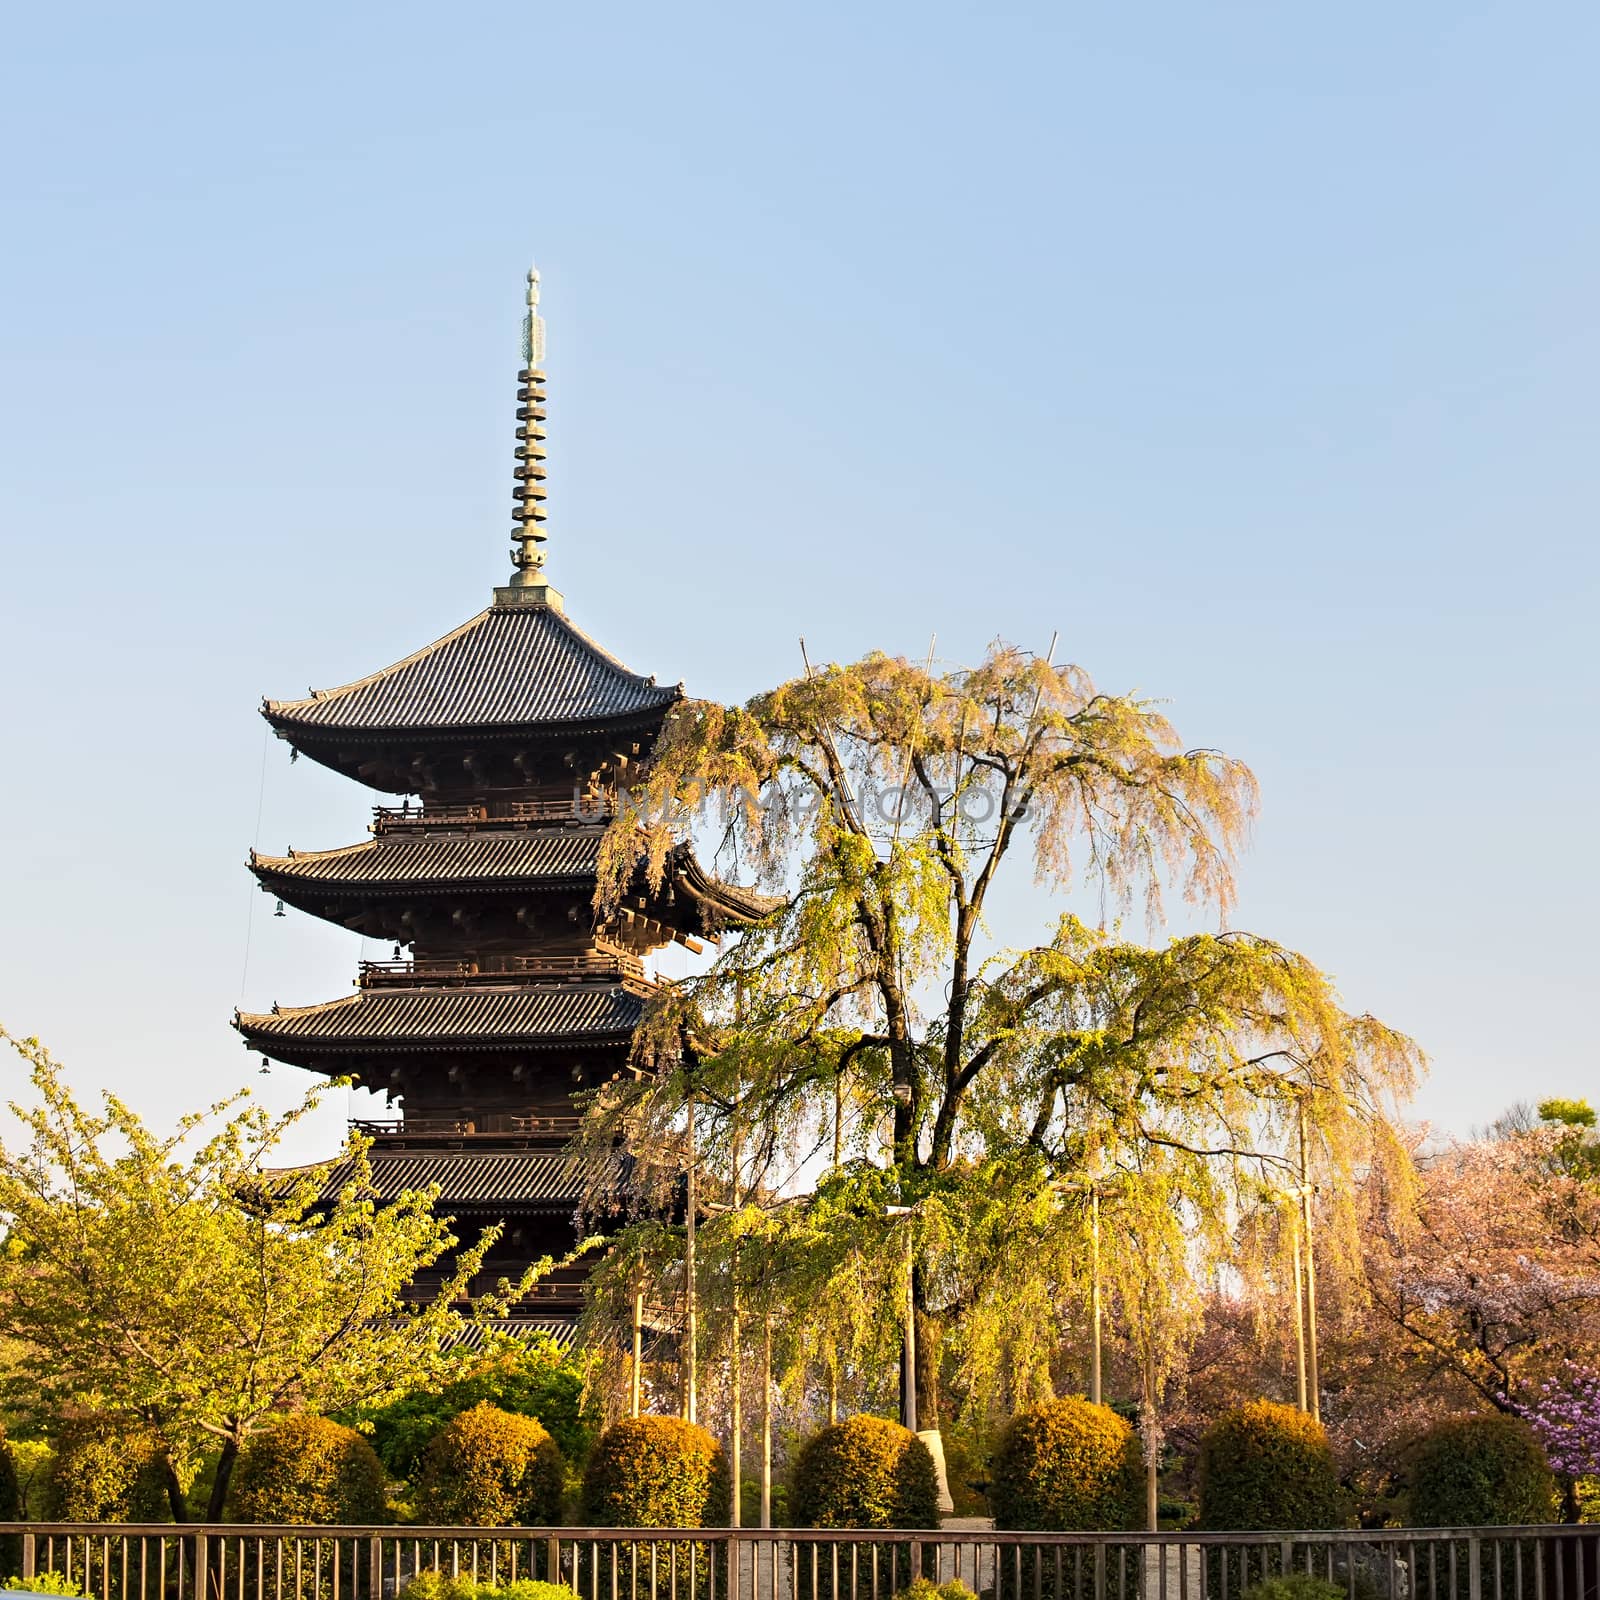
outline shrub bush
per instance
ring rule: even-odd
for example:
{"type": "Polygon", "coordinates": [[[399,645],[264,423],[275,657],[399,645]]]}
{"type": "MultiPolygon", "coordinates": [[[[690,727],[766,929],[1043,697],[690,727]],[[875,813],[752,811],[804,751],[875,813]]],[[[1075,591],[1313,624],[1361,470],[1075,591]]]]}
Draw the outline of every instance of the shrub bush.
{"type": "Polygon", "coordinates": [[[858,1415],[823,1428],[804,1443],[798,1455],[791,1484],[790,1504],[797,1527],[931,1529],[938,1526],[937,1483],[934,1461],[926,1445],[902,1425],[869,1415],[858,1415]]]}
{"type": "Polygon", "coordinates": [[[52,1571],[39,1573],[32,1579],[26,1580],[16,1575],[0,1585],[0,1591],[21,1591],[39,1594],[70,1597],[82,1597],[85,1592],[81,1584],[52,1571]]]}
{"type": "Polygon", "coordinates": [[[568,1586],[534,1579],[521,1579],[502,1585],[476,1582],[468,1575],[453,1576],[430,1568],[417,1574],[398,1591],[397,1600],[578,1600],[576,1592],[568,1586]]]}
{"type": "Polygon", "coordinates": [[[1337,1583],[1305,1573],[1294,1573],[1265,1579],[1252,1585],[1243,1592],[1239,1600],[1345,1600],[1347,1590],[1345,1584],[1337,1583]]]}
{"type": "Polygon", "coordinates": [[[621,1421],[603,1433],[593,1449],[583,1481],[584,1516],[592,1526],[686,1528],[723,1526],[729,1516],[729,1477],[721,1447],[706,1430],[676,1417],[643,1416],[621,1421]]]}
{"type": "Polygon", "coordinates": [[[504,1411],[535,1418],[545,1427],[568,1463],[583,1464],[598,1430],[598,1416],[584,1399],[585,1371],[549,1339],[537,1339],[464,1360],[458,1377],[436,1389],[413,1393],[384,1407],[353,1414],[339,1420],[371,1424],[371,1441],[386,1469],[397,1479],[414,1477],[428,1444],[452,1418],[484,1401],[504,1411]]]}
{"type": "Polygon", "coordinates": [[[896,1594],[895,1600],[978,1600],[978,1596],[961,1579],[952,1579],[942,1583],[936,1583],[931,1579],[924,1577],[915,1580],[896,1594]]]}
{"type": "Polygon", "coordinates": [[[230,1488],[230,1508],[235,1521],[253,1523],[372,1524],[386,1521],[385,1477],[380,1461],[368,1441],[352,1429],[314,1414],[284,1416],[249,1440],[241,1452],[230,1488]]]}
{"type": "Polygon", "coordinates": [[[1000,1435],[991,1469],[990,1499],[998,1528],[1077,1531],[1125,1530],[1139,1526],[1143,1505],[1143,1483],[1138,1439],[1130,1425],[1109,1408],[1079,1397],[1053,1400],[1012,1418],[1000,1435]]]}
{"type": "Polygon", "coordinates": [[[1420,1527],[1510,1526],[1553,1522],[1557,1505],[1555,1480],[1542,1445],[1525,1422],[1504,1415],[1483,1415],[1446,1421],[1431,1429],[1415,1449],[1410,1466],[1409,1512],[1412,1525],[1420,1527]]]}
{"type": "Polygon", "coordinates": [[[1199,1525],[1208,1530],[1337,1529],[1348,1525],[1348,1502],[1340,1485],[1324,1429],[1308,1415],[1286,1405],[1259,1400],[1222,1415],[1202,1437],[1198,1459],[1199,1525]]]}
{"type": "Polygon", "coordinates": [[[458,1415],[441,1429],[425,1452],[416,1495],[417,1512],[424,1522],[478,1526],[553,1525],[560,1521],[564,1468],[560,1453],[546,1429],[536,1419],[507,1412],[483,1401],[458,1415]]]}
{"type": "Polygon", "coordinates": [[[171,1519],[160,1450],[155,1440],[134,1425],[106,1414],[89,1414],[66,1422],[57,1438],[49,1488],[50,1518],[63,1521],[163,1521],[171,1519]]]}

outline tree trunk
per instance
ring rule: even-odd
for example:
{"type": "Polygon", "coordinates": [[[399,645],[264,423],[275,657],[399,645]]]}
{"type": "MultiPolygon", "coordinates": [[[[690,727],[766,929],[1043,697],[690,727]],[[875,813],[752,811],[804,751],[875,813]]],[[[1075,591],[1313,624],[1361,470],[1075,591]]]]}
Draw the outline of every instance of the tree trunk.
{"type": "Polygon", "coordinates": [[[231,1438],[224,1441],[220,1452],[206,1512],[206,1522],[211,1523],[221,1522],[231,1476],[238,1454],[238,1443],[231,1438]]]}
{"type": "Polygon", "coordinates": [[[189,1521],[189,1505],[176,1467],[169,1454],[163,1458],[162,1468],[165,1487],[170,1509],[175,1523],[183,1523],[189,1521]]]}
{"type": "Polygon", "coordinates": [[[1576,1478],[1568,1475],[1561,1475],[1558,1479],[1560,1490],[1560,1498],[1559,1519],[1564,1524],[1578,1524],[1581,1520],[1581,1509],[1576,1478]]]}

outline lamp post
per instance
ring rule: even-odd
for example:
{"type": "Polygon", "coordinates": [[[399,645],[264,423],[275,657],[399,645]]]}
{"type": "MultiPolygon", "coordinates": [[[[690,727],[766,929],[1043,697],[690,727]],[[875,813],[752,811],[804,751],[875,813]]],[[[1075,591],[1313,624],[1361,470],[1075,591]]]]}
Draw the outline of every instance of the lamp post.
{"type": "MultiPolygon", "coordinates": [[[[906,1263],[901,1384],[901,1422],[911,1433],[918,1432],[918,1419],[916,1389],[916,1346],[914,1280],[914,1242],[909,1225],[905,1229],[906,1245],[906,1263]]],[[[909,1217],[915,1208],[902,1206],[888,1206],[885,1214],[890,1217],[909,1217]]]]}

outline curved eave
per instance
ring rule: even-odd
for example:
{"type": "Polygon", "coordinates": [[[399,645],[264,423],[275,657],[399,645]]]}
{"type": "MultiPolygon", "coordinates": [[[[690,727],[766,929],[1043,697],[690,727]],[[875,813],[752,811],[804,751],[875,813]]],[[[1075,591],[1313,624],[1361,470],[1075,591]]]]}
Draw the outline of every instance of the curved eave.
{"type": "Polygon", "coordinates": [[[787,905],[786,897],[767,895],[724,882],[706,873],[690,849],[684,848],[675,860],[673,881],[701,907],[704,931],[715,932],[718,927],[747,926],[764,921],[787,905]]]}
{"type": "Polygon", "coordinates": [[[592,893],[596,880],[594,871],[481,878],[463,876],[443,878],[425,877],[345,880],[311,876],[295,869],[296,858],[278,858],[253,855],[247,865],[263,889],[301,908],[336,903],[358,904],[373,899],[410,899],[435,895],[520,895],[581,892],[592,893]]]}
{"type": "Polygon", "coordinates": [[[248,1048],[288,1064],[314,1067],[332,1061],[343,1063],[431,1054],[497,1054],[555,1049],[604,1050],[628,1047],[647,999],[638,988],[619,983],[363,991],[321,1005],[278,1009],[266,1014],[236,1012],[233,1023],[248,1048]]]}
{"type": "Polygon", "coordinates": [[[610,716],[589,716],[516,722],[365,724],[329,726],[294,715],[297,709],[311,702],[277,702],[264,699],[259,710],[278,735],[314,759],[314,747],[391,749],[441,745],[521,744],[594,735],[631,733],[657,728],[673,705],[684,698],[683,686],[674,686],[660,705],[610,716]]]}
{"type": "Polygon", "coordinates": [[[634,672],[559,612],[546,607],[492,607],[400,661],[354,681],[295,700],[266,700],[262,712],[280,733],[338,743],[367,739],[389,743],[418,737],[521,737],[657,722],[684,694],[682,685],[665,686],[634,672]]]}

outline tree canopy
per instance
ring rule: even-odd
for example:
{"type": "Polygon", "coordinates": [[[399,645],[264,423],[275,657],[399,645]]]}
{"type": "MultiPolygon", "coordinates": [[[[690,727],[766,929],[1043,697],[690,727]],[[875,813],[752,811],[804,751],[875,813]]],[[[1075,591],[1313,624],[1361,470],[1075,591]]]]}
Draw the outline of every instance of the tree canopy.
{"type": "MultiPolygon", "coordinates": [[[[239,1446],[273,1414],[296,1407],[330,1411],[379,1405],[448,1374],[448,1351],[463,1329],[461,1306],[489,1241],[454,1256],[448,1219],[434,1217],[432,1188],[376,1203],[364,1144],[357,1141],[334,1163],[280,1172],[264,1165],[284,1134],[316,1104],[315,1092],[296,1110],[277,1118],[242,1094],[182,1119],[170,1134],[156,1134],[115,1095],[96,1113],[75,1102],[56,1063],[38,1042],[6,1036],[29,1064],[36,1104],[11,1107],[25,1134],[19,1148],[0,1147],[0,1339],[6,1339],[10,1380],[47,1414],[87,1408],[138,1423],[158,1444],[174,1518],[187,1516],[185,1489],[202,1457],[219,1454],[207,1517],[218,1519],[239,1446]],[[430,1301],[414,1305],[405,1292],[415,1274],[443,1261],[444,1282],[430,1301]]],[[[531,1286],[531,1277],[479,1304],[491,1312],[531,1286]]]]}
{"type": "Polygon", "coordinates": [[[1187,747],[1152,702],[1098,692],[1084,672],[996,645],[976,668],[944,671],[885,655],[818,669],[733,708],[692,701],[679,707],[607,838],[600,903],[618,900],[640,872],[659,884],[680,841],[715,821],[720,860],[743,863],[784,905],[725,949],[707,973],[670,987],[652,1008],[635,1045],[640,1074],[599,1094],[588,1118],[598,1203],[614,1139],[628,1138],[640,1194],[668,1195],[682,1167],[682,1107],[695,1097],[701,1158],[733,1188],[794,1193],[795,1175],[826,1164],[828,1176],[803,1198],[812,1238],[806,1304],[855,1321],[837,1337],[860,1339],[869,1303],[877,1323],[909,1230],[923,1337],[919,1413],[937,1419],[939,1341],[948,1327],[977,1389],[1004,1369],[1018,1403],[1046,1387],[1032,1348],[1082,1289],[1089,1191],[1115,1212],[1125,1310],[1148,1315],[1152,1361],[1171,1344],[1173,1295],[1146,1293],[1135,1280],[1156,1259],[1187,1273],[1209,1228],[1299,1171],[1302,1124],[1312,1166],[1334,1178],[1375,1160],[1400,1160],[1387,1114],[1420,1065],[1412,1042],[1371,1017],[1346,1013],[1329,978],[1304,957],[1266,938],[1230,929],[1148,947],[1062,914],[1035,946],[997,949],[984,922],[999,877],[1012,862],[1050,892],[1091,886],[1109,915],[1142,906],[1154,926],[1171,891],[1225,916],[1233,901],[1233,863],[1255,808],[1255,780],[1239,760],[1187,747]]]}

